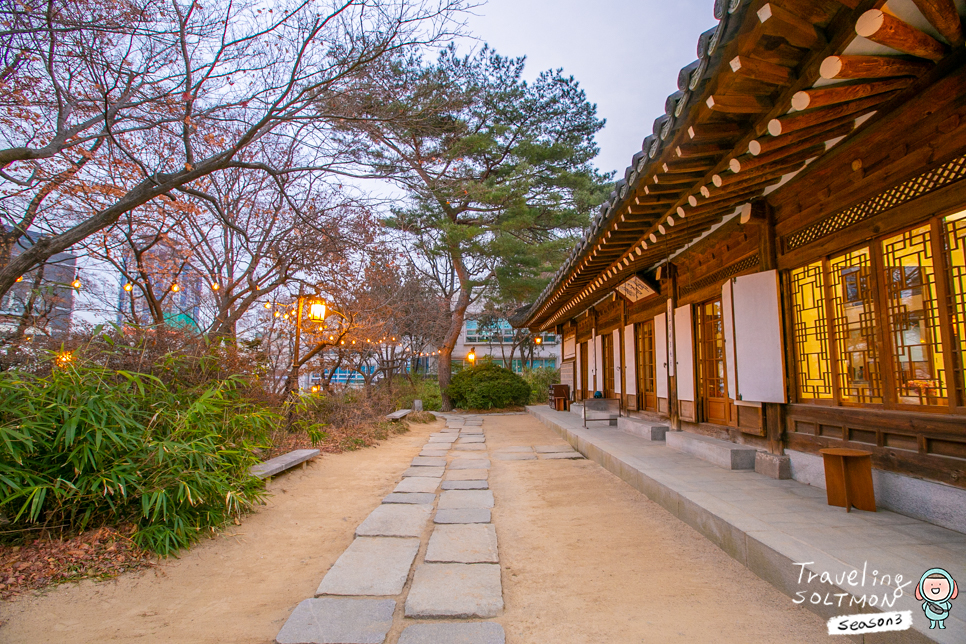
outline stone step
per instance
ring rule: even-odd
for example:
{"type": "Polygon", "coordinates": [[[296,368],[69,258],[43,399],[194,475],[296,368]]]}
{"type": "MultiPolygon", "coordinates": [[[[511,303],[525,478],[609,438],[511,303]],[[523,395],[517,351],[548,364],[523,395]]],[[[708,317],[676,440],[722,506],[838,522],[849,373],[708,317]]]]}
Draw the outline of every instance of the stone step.
{"type": "Polygon", "coordinates": [[[665,439],[668,447],[691,455],[729,470],[755,470],[756,448],[738,444],[688,432],[679,432],[667,432],[665,439]]]}
{"type": "Polygon", "coordinates": [[[654,423],[641,419],[630,417],[622,417],[618,419],[618,429],[627,433],[638,436],[650,441],[665,441],[665,435],[669,429],[668,425],[654,423]]]}

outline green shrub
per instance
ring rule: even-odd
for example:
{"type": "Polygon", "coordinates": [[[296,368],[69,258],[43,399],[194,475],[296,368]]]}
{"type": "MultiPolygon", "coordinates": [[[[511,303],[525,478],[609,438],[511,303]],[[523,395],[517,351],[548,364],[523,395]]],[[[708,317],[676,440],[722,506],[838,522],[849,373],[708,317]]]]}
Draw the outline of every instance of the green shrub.
{"type": "Polygon", "coordinates": [[[251,406],[238,393],[242,381],[232,378],[193,387],[164,382],[153,375],[111,369],[74,356],[36,374],[17,371],[0,372],[0,512],[12,522],[12,528],[47,527],[75,531],[99,525],[129,523],[136,527],[133,538],[138,545],[165,556],[173,553],[253,507],[263,495],[263,484],[249,474],[249,468],[260,460],[253,454],[279,419],[276,414],[251,406]]]}
{"type": "Polygon", "coordinates": [[[530,386],[517,374],[489,360],[482,360],[479,364],[461,371],[453,376],[447,391],[455,406],[464,409],[488,409],[524,405],[528,403],[531,395],[530,386]]]}
{"type": "Polygon", "coordinates": [[[548,400],[549,386],[560,382],[560,374],[559,369],[546,367],[539,367],[541,368],[525,370],[523,374],[524,380],[530,385],[531,391],[530,404],[546,404],[548,400]]]}
{"type": "Polygon", "coordinates": [[[439,411],[442,407],[442,402],[440,390],[437,378],[435,376],[431,378],[417,378],[412,386],[407,378],[398,378],[398,393],[395,400],[396,407],[400,409],[412,408],[414,400],[419,399],[423,401],[423,410],[428,411],[439,411]]]}

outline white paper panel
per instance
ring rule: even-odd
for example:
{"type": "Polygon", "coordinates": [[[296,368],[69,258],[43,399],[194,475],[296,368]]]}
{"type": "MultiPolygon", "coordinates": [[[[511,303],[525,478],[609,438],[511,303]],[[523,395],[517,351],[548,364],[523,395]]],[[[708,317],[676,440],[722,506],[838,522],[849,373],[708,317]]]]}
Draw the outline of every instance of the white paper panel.
{"type": "Polygon", "coordinates": [[[779,289],[777,271],[773,270],[736,278],[733,287],[734,317],[736,342],[737,392],[742,400],[760,402],[785,403],[784,358],[782,340],[779,289]]]}
{"type": "Polygon", "coordinates": [[[621,369],[623,361],[623,358],[621,354],[621,349],[620,328],[613,330],[612,339],[614,350],[614,363],[613,367],[614,373],[615,393],[622,393],[621,378],[621,369]]]}
{"type": "Polygon", "coordinates": [[[582,386],[581,379],[581,351],[576,351],[574,366],[574,386],[575,390],[582,386]]]}
{"type": "Polygon", "coordinates": [[[694,384],[694,373],[692,339],[691,306],[687,305],[675,309],[674,315],[676,355],[677,385],[678,400],[695,401],[694,384]]]}
{"type": "Polygon", "coordinates": [[[562,346],[563,359],[569,359],[574,357],[576,352],[576,338],[577,337],[573,336],[567,339],[564,339],[562,346]]]}
{"type": "Polygon", "coordinates": [[[602,344],[601,336],[595,335],[592,348],[593,352],[593,356],[591,364],[593,365],[593,372],[594,376],[592,378],[593,382],[591,395],[597,391],[603,391],[603,367],[602,344]]]}
{"type": "Polygon", "coordinates": [[[655,351],[656,373],[656,393],[659,398],[668,398],[667,339],[667,318],[666,314],[662,313],[654,318],[654,335],[655,351]]]}
{"type": "Polygon", "coordinates": [[[561,384],[568,385],[572,393],[575,389],[575,361],[569,360],[561,363],[560,376],[561,384]]]}
{"type": "Polygon", "coordinates": [[[732,400],[736,400],[736,381],[735,370],[733,308],[732,283],[730,279],[726,280],[722,288],[722,311],[725,341],[726,371],[726,376],[728,392],[728,397],[732,400]]]}
{"type": "Polygon", "coordinates": [[[624,329],[624,368],[627,394],[634,395],[638,393],[636,389],[636,363],[635,348],[634,325],[627,325],[624,329]]]}

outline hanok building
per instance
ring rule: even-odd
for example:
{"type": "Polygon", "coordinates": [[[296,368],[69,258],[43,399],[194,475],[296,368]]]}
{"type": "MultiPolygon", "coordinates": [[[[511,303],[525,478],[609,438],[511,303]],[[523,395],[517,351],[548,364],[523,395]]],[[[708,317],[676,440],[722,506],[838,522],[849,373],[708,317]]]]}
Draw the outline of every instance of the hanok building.
{"type": "Polygon", "coordinates": [[[570,385],[577,401],[598,393],[620,400],[630,414],[664,418],[675,428],[759,447],[803,481],[822,474],[821,448],[843,446],[871,451],[880,505],[949,525],[934,508],[939,497],[966,507],[966,76],[962,0],[719,0],[713,6],[719,25],[699,37],[697,60],[679,72],[678,87],[618,185],[553,281],[515,324],[562,336],[562,381],[570,385]]]}

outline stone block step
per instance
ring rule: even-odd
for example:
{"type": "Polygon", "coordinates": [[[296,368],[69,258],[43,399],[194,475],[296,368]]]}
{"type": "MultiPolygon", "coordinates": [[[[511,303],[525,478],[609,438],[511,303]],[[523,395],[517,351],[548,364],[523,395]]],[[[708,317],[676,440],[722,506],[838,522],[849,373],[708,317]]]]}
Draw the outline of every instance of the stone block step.
{"type": "Polygon", "coordinates": [[[410,591],[405,604],[406,617],[429,618],[447,617],[464,618],[476,617],[483,618],[494,617],[504,608],[499,564],[423,564],[416,569],[410,591]]]}
{"type": "Polygon", "coordinates": [[[650,441],[665,441],[665,434],[670,430],[667,425],[649,422],[644,420],[630,417],[622,417],[618,419],[618,429],[627,433],[638,436],[650,441]]]}
{"type": "Polygon", "coordinates": [[[357,537],[336,561],[326,574],[317,590],[316,595],[387,596],[394,596],[401,593],[420,545],[420,538],[357,537]]]}
{"type": "MultiPolygon", "coordinates": [[[[396,602],[391,599],[366,599],[315,598],[303,600],[298,605],[284,625],[275,640],[277,644],[305,644],[328,643],[382,644],[391,628],[396,602]]],[[[480,642],[505,641],[480,639],[480,642]]]]}
{"type": "Polygon", "coordinates": [[[665,439],[668,447],[691,455],[726,469],[733,470],[754,470],[757,450],[753,447],[733,443],[683,431],[681,432],[668,432],[665,439]]]}
{"type": "Polygon", "coordinates": [[[502,625],[492,622],[472,622],[466,623],[415,624],[407,627],[402,633],[397,644],[505,644],[505,633],[502,625]]]}

